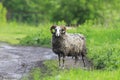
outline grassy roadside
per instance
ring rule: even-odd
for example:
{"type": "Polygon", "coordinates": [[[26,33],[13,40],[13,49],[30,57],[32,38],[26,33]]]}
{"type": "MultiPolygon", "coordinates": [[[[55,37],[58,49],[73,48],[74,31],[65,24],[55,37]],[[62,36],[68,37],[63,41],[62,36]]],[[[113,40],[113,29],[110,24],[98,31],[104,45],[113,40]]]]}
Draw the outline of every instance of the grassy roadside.
{"type": "Polygon", "coordinates": [[[58,68],[56,64],[57,64],[57,61],[53,60],[49,60],[51,61],[44,61],[42,64],[42,68],[41,65],[39,69],[39,67],[32,70],[31,71],[28,76],[23,77],[22,80],[32,80],[30,79],[35,80],[119,80],[120,69],[115,70],[111,71],[105,70],[86,70],[78,68],[76,69],[65,69],[63,70],[58,68]]]}
{"type": "Polygon", "coordinates": [[[44,25],[41,25],[37,27],[35,26],[31,26],[24,24],[19,24],[15,22],[10,22],[12,23],[8,23],[0,26],[0,41],[4,42],[8,42],[10,44],[15,45],[19,45],[21,40],[22,39],[29,35],[32,35],[37,33],[38,32],[42,33],[41,32],[42,27],[44,27],[44,25]]]}
{"type": "MultiPolygon", "coordinates": [[[[78,79],[85,80],[119,80],[120,68],[120,31],[120,27],[106,27],[103,25],[94,25],[90,23],[85,23],[85,24],[73,29],[67,30],[68,32],[73,33],[81,33],[85,35],[86,37],[88,51],[88,55],[87,55],[93,62],[96,70],[97,69],[101,69],[103,70],[98,70],[88,71],[79,69],[75,69],[60,71],[60,73],[56,67],[55,68],[56,63],[52,62],[47,63],[46,66],[51,67],[46,71],[50,72],[49,71],[53,72],[51,74],[53,75],[49,76],[49,74],[44,75],[44,78],[42,78],[44,80],[80,80],[78,79]],[[53,63],[54,64],[49,64],[49,63],[53,63]],[[56,72],[57,71],[59,72],[56,72]]],[[[28,45],[41,46],[50,47],[51,34],[50,33],[49,29],[52,24],[47,23],[49,24],[39,25],[38,27],[25,25],[26,24],[9,23],[3,26],[0,26],[0,41],[8,42],[8,43],[16,45],[28,45]]],[[[41,70],[36,70],[36,69],[31,72],[34,75],[31,75],[35,78],[32,80],[41,80],[41,78],[40,74],[41,76],[42,73],[41,70]],[[40,71],[41,73],[39,73],[40,71]]],[[[27,78],[24,80],[28,80],[27,78]]]]}

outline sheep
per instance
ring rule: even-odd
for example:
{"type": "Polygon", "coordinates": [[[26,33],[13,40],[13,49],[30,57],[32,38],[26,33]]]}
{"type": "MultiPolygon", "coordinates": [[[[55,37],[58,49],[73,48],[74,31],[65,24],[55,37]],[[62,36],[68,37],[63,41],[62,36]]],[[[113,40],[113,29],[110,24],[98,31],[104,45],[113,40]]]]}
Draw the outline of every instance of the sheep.
{"type": "Polygon", "coordinates": [[[50,30],[52,34],[52,50],[54,53],[58,55],[59,64],[59,68],[60,67],[64,68],[65,64],[64,66],[65,58],[67,56],[72,56],[72,58],[75,57],[75,65],[76,63],[77,62],[80,55],[82,56],[82,60],[85,68],[85,63],[84,58],[86,55],[87,54],[86,49],[85,37],[81,34],[71,34],[66,32],[66,27],[62,26],[58,26],[54,25],[52,26],[51,26],[50,30]],[[61,56],[62,58],[63,63],[61,66],[61,56]]]}

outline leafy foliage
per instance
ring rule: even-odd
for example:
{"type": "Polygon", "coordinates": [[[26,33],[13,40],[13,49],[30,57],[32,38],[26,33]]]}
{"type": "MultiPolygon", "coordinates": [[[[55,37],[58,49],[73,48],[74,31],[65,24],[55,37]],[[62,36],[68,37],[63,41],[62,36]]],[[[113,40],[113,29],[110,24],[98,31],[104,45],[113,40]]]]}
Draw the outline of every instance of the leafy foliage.
{"type": "Polygon", "coordinates": [[[20,42],[21,45],[27,45],[40,46],[49,47],[51,43],[51,39],[49,34],[48,36],[46,33],[47,32],[42,31],[38,32],[34,34],[29,35],[22,39],[20,42]]]}
{"type": "Polygon", "coordinates": [[[8,12],[9,16],[7,17],[11,20],[12,18],[12,20],[16,20],[22,22],[26,22],[30,24],[31,23],[39,24],[37,23],[49,20],[51,11],[50,11],[52,7],[52,1],[46,0],[45,1],[39,0],[9,0],[11,1],[6,0],[2,0],[2,1],[5,7],[6,5],[8,12]]]}
{"type": "Polygon", "coordinates": [[[0,23],[6,23],[6,8],[3,7],[2,3],[0,3],[0,23]]]}
{"type": "Polygon", "coordinates": [[[2,0],[2,2],[7,9],[8,11],[8,19],[12,20],[14,19],[18,21],[24,22],[33,23],[39,24],[40,23],[52,21],[53,22],[63,21],[63,20],[68,24],[79,24],[83,23],[87,20],[95,20],[96,23],[100,23],[108,25],[112,22],[115,23],[120,21],[120,19],[119,15],[120,11],[119,9],[120,5],[117,3],[120,3],[120,1],[118,0],[111,1],[109,0],[75,0],[70,0],[72,1],[66,0],[44,0],[46,1],[40,0],[2,0]]]}
{"type": "Polygon", "coordinates": [[[120,46],[118,44],[120,43],[120,39],[119,34],[120,36],[119,32],[120,34],[120,28],[116,28],[112,27],[109,26],[109,30],[107,27],[101,27],[97,26],[99,27],[93,25],[92,27],[91,25],[90,23],[87,23],[80,28],[75,31],[78,32],[82,33],[86,35],[87,44],[88,52],[88,57],[92,59],[93,62],[96,69],[103,69],[112,70],[116,69],[120,67],[120,60],[117,58],[120,58],[120,46]],[[90,26],[91,26],[91,27],[87,27],[90,26]]]}

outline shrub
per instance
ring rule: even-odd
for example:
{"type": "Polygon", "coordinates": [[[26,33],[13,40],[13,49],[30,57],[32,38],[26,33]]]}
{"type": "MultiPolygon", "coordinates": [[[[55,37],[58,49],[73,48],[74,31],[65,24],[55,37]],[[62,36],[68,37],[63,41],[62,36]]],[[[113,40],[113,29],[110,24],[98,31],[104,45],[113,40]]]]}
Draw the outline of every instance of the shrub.
{"type": "Polygon", "coordinates": [[[21,45],[45,46],[44,47],[50,47],[50,44],[51,44],[51,37],[50,36],[51,35],[49,30],[49,25],[48,26],[45,26],[45,25],[41,26],[38,29],[41,29],[31,34],[30,34],[24,38],[20,42],[21,45]],[[44,27],[43,27],[44,26],[44,27]]]}
{"type": "Polygon", "coordinates": [[[6,23],[6,11],[7,13],[6,8],[3,7],[2,3],[0,3],[0,23],[6,23]]]}
{"type": "Polygon", "coordinates": [[[102,46],[96,47],[96,46],[92,48],[89,47],[89,55],[88,53],[89,56],[92,60],[96,69],[104,69],[111,70],[119,68],[120,64],[120,59],[119,61],[120,57],[120,54],[119,56],[120,52],[120,47],[117,45],[103,45],[105,46],[100,47],[102,46]]]}

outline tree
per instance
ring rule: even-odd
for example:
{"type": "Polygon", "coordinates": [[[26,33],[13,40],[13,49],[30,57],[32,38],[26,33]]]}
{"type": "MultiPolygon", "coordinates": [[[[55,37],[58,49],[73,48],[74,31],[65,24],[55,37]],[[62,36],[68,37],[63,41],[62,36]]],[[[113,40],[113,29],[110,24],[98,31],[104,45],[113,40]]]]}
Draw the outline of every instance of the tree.
{"type": "Polygon", "coordinates": [[[85,22],[86,19],[90,19],[91,15],[90,17],[91,11],[91,9],[89,9],[94,6],[90,5],[91,7],[89,7],[89,2],[86,0],[69,0],[71,1],[67,0],[60,0],[58,4],[59,6],[55,12],[53,14],[53,20],[52,18],[53,21],[58,20],[56,21],[62,20],[66,20],[64,21],[68,23],[69,24],[73,22],[71,21],[75,21],[74,20],[78,22],[76,23],[81,23],[85,22]]]}
{"type": "Polygon", "coordinates": [[[8,11],[8,20],[11,19],[9,20],[13,19],[12,20],[14,19],[18,21],[26,22],[31,23],[31,22],[33,23],[37,23],[45,21],[50,19],[50,16],[49,18],[51,7],[52,9],[51,1],[47,0],[43,1],[44,0],[2,0],[3,3],[6,7],[8,11]]]}
{"type": "Polygon", "coordinates": [[[21,22],[35,23],[39,24],[40,23],[53,21],[52,22],[64,21],[68,24],[76,23],[77,24],[81,24],[85,22],[87,20],[96,20],[96,22],[103,23],[109,23],[115,21],[113,22],[119,21],[120,18],[119,15],[120,10],[119,9],[120,5],[117,3],[120,3],[120,0],[43,0],[45,1],[41,0],[2,0],[3,5],[7,8],[8,12],[7,14],[8,20],[14,20],[14,19],[21,22]]]}

